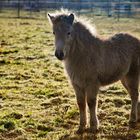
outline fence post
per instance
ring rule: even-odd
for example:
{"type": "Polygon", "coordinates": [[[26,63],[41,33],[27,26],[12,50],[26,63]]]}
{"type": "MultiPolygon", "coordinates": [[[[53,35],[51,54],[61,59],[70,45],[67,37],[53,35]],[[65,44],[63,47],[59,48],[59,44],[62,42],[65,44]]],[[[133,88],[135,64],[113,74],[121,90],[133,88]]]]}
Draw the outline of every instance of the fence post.
{"type": "Polygon", "coordinates": [[[1,13],[2,10],[3,2],[1,0],[0,11],[1,13]]]}
{"type": "Polygon", "coordinates": [[[18,18],[20,18],[20,0],[18,0],[18,12],[17,10],[18,14],[18,18]]]}
{"type": "Polygon", "coordinates": [[[112,9],[111,5],[112,6],[111,0],[109,0],[107,1],[107,5],[108,9],[107,7],[108,17],[111,17],[112,15],[111,11],[112,9]]]}
{"type": "Polygon", "coordinates": [[[46,0],[43,7],[45,14],[45,20],[47,17],[47,11],[46,4],[47,6],[46,2],[47,4],[46,0]]]}
{"type": "Polygon", "coordinates": [[[120,8],[121,10],[120,4],[120,0],[119,0],[118,13],[118,22],[120,19],[120,8]]]}

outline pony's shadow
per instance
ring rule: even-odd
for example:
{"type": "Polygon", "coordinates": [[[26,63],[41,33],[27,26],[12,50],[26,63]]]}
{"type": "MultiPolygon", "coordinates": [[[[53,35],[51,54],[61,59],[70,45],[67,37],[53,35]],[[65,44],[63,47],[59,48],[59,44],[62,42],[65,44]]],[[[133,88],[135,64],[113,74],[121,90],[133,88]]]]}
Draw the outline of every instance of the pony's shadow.
{"type": "Polygon", "coordinates": [[[140,124],[139,123],[139,127],[133,128],[134,129],[130,128],[126,129],[123,131],[121,130],[120,132],[119,128],[109,134],[103,134],[100,130],[99,132],[95,134],[85,133],[80,135],[74,134],[65,135],[60,138],[60,140],[96,140],[105,139],[118,140],[116,139],[123,140],[130,140],[130,139],[132,140],[140,138],[140,133],[138,135],[138,132],[140,132],[140,124]]]}
{"type": "Polygon", "coordinates": [[[78,134],[66,135],[62,136],[60,140],[96,140],[97,138],[97,134],[91,134],[83,133],[85,134],[77,135],[78,134]]]}

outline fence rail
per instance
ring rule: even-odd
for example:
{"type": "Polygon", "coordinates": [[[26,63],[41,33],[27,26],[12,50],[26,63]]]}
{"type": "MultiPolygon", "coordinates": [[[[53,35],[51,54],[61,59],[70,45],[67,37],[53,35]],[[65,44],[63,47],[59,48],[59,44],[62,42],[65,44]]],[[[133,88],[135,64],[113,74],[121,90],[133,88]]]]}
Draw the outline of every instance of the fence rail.
{"type": "Polygon", "coordinates": [[[53,10],[55,9],[66,8],[72,10],[73,10],[79,14],[83,14],[89,13],[94,15],[103,16],[103,15],[106,16],[112,17],[111,16],[119,18],[122,17],[135,17],[140,18],[140,2],[126,2],[119,0],[114,2],[111,0],[107,0],[103,2],[97,1],[63,1],[65,2],[46,0],[10,0],[6,1],[2,0],[0,2],[0,17],[15,17],[34,18],[46,18],[47,11],[53,10]]]}

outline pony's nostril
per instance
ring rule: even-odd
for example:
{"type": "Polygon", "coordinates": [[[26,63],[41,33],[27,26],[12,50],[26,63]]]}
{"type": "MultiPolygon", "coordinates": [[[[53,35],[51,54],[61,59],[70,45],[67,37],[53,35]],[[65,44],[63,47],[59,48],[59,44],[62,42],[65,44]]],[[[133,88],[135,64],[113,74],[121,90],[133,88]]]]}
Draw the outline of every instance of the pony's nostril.
{"type": "Polygon", "coordinates": [[[56,50],[55,52],[55,56],[58,57],[58,54],[56,50]]]}
{"type": "Polygon", "coordinates": [[[62,52],[60,52],[60,57],[63,58],[64,57],[64,53],[62,52]]]}
{"type": "Polygon", "coordinates": [[[64,53],[61,51],[55,51],[55,55],[59,60],[63,60],[64,58],[64,53]]]}

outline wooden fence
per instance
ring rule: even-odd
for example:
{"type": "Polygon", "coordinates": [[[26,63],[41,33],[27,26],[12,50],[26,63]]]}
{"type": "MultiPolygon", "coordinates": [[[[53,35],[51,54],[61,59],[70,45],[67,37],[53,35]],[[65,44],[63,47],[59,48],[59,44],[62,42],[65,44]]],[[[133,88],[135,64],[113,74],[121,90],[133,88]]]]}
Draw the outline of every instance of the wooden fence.
{"type": "Polygon", "coordinates": [[[140,2],[123,2],[120,0],[114,2],[111,0],[107,0],[103,2],[97,1],[79,1],[67,1],[61,2],[54,0],[56,1],[46,0],[11,0],[7,1],[1,0],[0,3],[0,17],[16,17],[21,18],[19,17],[26,18],[46,18],[47,12],[51,10],[55,10],[57,9],[64,8],[72,10],[78,13],[79,14],[93,14],[93,16],[102,16],[115,17],[119,19],[120,17],[139,18],[140,18],[140,2]]]}

